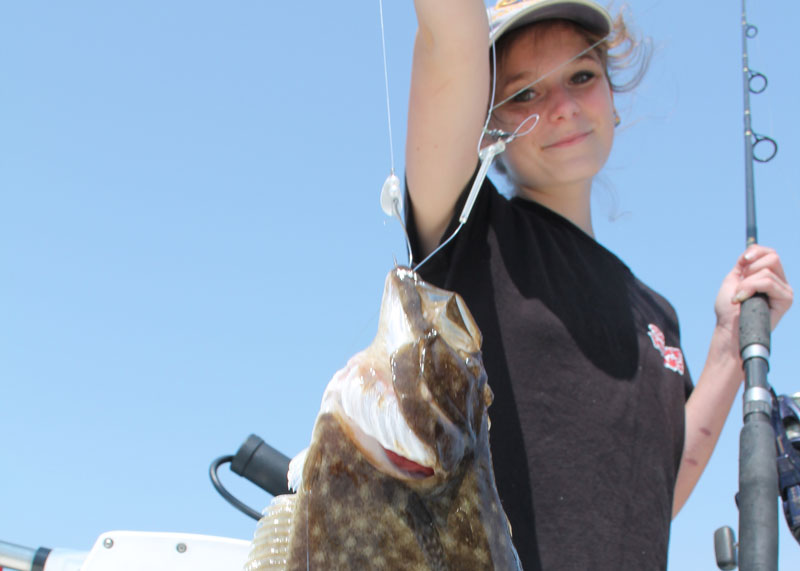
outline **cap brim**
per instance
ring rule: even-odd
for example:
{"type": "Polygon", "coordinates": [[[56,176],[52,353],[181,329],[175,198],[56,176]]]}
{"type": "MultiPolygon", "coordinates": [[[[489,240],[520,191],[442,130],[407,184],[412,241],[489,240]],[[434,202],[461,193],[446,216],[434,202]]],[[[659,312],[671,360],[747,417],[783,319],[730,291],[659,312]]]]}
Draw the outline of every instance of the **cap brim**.
{"type": "Polygon", "coordinates": [[[490,30],[490,44],[494,43],[501,35],[513,29],[547,19],[563,19],[575,22],[590,31],[603,35],[610,33],[612,26],[611,17],[605,9],[593,2],[584,0],[545,0],[530,5],[510,14],[490,30]]]}

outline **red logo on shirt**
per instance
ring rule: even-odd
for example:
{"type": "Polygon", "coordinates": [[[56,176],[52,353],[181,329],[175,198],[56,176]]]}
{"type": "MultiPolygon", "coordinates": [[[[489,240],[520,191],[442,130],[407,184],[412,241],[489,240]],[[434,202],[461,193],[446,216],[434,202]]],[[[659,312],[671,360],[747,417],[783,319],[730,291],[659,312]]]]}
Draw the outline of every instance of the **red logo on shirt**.
{"type": "Polygon", "coordinates": [[[653,345],[663,357],[665,367],[681,375],[684,375],[684,361],[682,353],[680,349],[675,347],[666,346],[664,333],[655,325],[651,323],[648,327],[648,334],[652,341],[653,345]]]}

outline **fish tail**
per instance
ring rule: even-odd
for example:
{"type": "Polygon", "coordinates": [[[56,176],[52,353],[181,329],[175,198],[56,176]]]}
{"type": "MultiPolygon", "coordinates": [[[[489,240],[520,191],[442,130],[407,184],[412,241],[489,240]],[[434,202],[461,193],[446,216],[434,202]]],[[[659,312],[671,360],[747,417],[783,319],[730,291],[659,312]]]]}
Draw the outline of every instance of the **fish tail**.
{"type": "Polygon", "coordinates": [[[271,502],[265,509],[256,529],[247,563],[245,564],[244,571],[284,571],[287,567],[290,543],[290,536],[296,499],[296,494],[287,494],[274,497],[271,502]]]}

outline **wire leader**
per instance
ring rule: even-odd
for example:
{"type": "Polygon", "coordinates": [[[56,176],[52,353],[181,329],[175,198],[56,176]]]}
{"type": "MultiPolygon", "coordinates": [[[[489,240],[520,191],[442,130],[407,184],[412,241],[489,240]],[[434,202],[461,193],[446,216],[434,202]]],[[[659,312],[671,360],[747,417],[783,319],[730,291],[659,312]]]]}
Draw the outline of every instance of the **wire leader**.
{"type": "Polygon", "coordinates": [[[458,219],[458,225],[451,234],[420,262],[415,265],[409,236],[402,218],[402,193],[399,179],[394,173],[394,154],[391,131],[391,120],[385,40],[385,28],[383,12],[383,0],[379,0],[385,86],[391,157],[391,172],[383,184],[380,199],[382,209],[387,215],[395,217],[400,223],[405,236],[409,259],[408,266],[416,271],[454,239],[467,220],[492,163],[496,156],[504,152],[508,144],[531,133],[539,123],[540,117],[538,113],[533,113],[524,118],[511,132],[497,128],[493,129],[489,128],[494,112],[503,105],[511,101],[522,93],[591,51],[610,38],[611,34],[607,34],[568,60],[560,64],[499,102],[495,104],[497,82],[496,71],[496,45],[491,43],[492,66],[491,93],[486,119],[477,144],[477,152],[480,163],[466,200],[458,219]],[[494,143],[484,146],[484,140],[486,136],[496,139],[494,143]]]}

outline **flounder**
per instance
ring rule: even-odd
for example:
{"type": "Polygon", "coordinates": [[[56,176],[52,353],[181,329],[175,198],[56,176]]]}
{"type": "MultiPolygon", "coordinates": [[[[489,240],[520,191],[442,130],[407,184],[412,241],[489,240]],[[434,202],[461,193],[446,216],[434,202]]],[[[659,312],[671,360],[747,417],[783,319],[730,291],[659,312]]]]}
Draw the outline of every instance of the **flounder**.
{"type": "Polygon", "coordinates": [[[490,570],[517,571],[521,569],[512,541],[510,528],[496,490],[489,446],[489,421],[487,411],[492,399],[480,353],[481,334],[460,295],[427,284],[409,269],[395,268],[386,279],[377,336],[369,347],[351,358],[327,385],[308,450],[292,462],[289,473],[297,494],[276,497],[259,523],[245,570],[490,570]]]}

